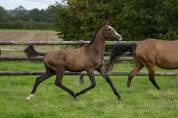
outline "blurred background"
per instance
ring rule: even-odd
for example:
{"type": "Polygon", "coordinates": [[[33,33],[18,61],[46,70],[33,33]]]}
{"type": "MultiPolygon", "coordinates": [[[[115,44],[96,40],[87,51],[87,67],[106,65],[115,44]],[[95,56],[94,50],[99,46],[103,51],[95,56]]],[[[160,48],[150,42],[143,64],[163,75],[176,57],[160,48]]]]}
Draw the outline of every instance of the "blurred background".
{"type": "MultiPolygon", "coordinates": [[[[20,29],[43,30],[54,31],[58,34],[54,36],[51,34],[53,38],[50,39],[56,39],[56,36],[64,39],[65,40],[91,40],[94,33],[101,25],[107,23],[114,27],[118,32],[122,34],[125,40],[142,40],[146,38],[158,38],[166,40],[173,40],[178,39],[178,1],[176,0],[37,0],[0,0],[0,29],[20,29]]],[[[2,33],[0,35],[2,38],[2,33]]],[[[31,38],[34,39],[34,37],[31,38]]]]}

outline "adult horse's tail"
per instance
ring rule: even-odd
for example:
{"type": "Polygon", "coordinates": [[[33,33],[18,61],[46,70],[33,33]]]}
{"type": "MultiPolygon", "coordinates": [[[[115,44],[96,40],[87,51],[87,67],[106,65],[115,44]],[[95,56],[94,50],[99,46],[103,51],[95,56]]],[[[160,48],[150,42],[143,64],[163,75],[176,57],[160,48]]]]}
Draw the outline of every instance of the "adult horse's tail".
{"type": "Polygon", "coordinates": [[[111,52],[110,59],[109,58],[109,63],[107,63],[106,67],[106,71],[108,71],[112,70],[113,67],[117,60],[118,62],[121,56],[122,57],[126,52],[130,52],[133,56],[135,50],[137,46],[137,44],[118,44],[114,46],[111,52]]]}
{"type": "Polygon", "coordinates": [[[34,45],[30,45],[26,48],[25,49],[24,51],[28,57],[32,57],[41,56],[45,56],[46,53],[42,53],[35,50],[33,46],[34,45]]]}

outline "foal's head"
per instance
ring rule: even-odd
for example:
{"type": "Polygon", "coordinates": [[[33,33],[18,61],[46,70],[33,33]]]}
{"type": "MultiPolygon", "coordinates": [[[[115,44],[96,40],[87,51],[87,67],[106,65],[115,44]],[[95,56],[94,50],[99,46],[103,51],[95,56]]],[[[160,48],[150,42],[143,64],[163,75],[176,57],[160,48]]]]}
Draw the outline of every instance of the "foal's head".
{"type": "Polygon", "coordinates": [[[112,29],[112,27],[108,25],[104,25],[102,28],[104,37],[107,39],[113,39],[113,38],[118,40],[121,41],[122,40],[122,36],[115,31],[113,27],[112,29]]]}

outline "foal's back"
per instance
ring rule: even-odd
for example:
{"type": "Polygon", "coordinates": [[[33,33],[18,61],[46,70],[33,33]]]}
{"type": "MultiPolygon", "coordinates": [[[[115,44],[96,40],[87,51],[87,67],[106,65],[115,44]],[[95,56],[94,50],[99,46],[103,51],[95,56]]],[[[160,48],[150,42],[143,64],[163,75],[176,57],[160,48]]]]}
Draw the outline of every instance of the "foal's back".
{"type": "Polygon", "coordinates": [[[62,49],[54,50],[50,52],[48,52],[45,56],[44,63],[49,67],[53,69],[54,71],[58,69],[56,68],[63,66],[66,70],[71,71],[83,71],[87,68],[91,68],[90,67],[94,68],[94,66],[98,67],[102,60],[101,59],[96,57],[101,55],[97,54],[93,54],[96,53],[90,48],[93,48],[87,45],[85,45],[81,47],[80,48],[62,49]]]}
{"type": "Polygon", "coordinates": [[[135,53],[139,60],[146,64],[147,65],[146,63],[154,64],[159,66],[163,68],[174,69],[174,68],[178,68],[178,41],[167,41],[156,39],[147,39],[139,43],[138,44],[135,53]]]}
{"type": "Polygon", "coordinates": [[[78,70],[82,70],[83,68],[84,63],[86,63],[87,55],[86,50],[86,46],[83,46],[79,48],[64,49],[60,49],[54,50],[50,52],[49,52],[45,55],[44,62],[46,65],[54,70],[57,70],[58,66],[65,66],[66,69],[71,70],[77,71],[78,70]],[[74,67],[76,68],[73,68],[74,67]]]}

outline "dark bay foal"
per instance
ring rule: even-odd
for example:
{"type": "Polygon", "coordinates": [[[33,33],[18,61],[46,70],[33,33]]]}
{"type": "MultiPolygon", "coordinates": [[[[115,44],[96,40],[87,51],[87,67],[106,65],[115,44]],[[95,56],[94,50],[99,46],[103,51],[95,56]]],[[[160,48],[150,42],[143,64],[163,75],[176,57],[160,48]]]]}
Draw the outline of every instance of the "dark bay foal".
{"type": "Polygon", "coordinates": [[[75,98],[80,95],[85,93],[96,86],[96,84],[94,76],[94,72],[95,70],[99,72],[109,84],[117,98],[120,99],[120,96],[114,86],[111,80],[107,74],[103,66],[104,57],[105,41],[112,38],[120,40],[122,39],[120,34],[117,33],[112,27],[108,25],[103,25],[97,32],[95,36],[95,39],[90,42],[90,43],[79,48],[71,49],[60,49],[49,52],[47,54],[37,53],[38,54],[43,56],[45,55],[44,59],[44,63],[46,70],[46,72],[42,75],[38,77],[37,78],[30,95],[25,99],[30,100],[34,95],[39,84],[43,81],[49,78],[54,75],[56,75],[56,78],[55,83],[58,87],[62,89],[75,98]],[[75,93],[70,89],[64,85],[63,84],[62,82],[64,73],[66,70],[75,72],[86,71],[88,75],[91,82],[90,86],[76,93],[75,93]]]}

